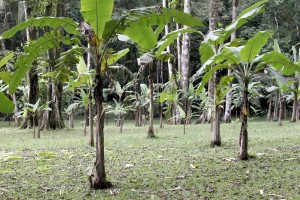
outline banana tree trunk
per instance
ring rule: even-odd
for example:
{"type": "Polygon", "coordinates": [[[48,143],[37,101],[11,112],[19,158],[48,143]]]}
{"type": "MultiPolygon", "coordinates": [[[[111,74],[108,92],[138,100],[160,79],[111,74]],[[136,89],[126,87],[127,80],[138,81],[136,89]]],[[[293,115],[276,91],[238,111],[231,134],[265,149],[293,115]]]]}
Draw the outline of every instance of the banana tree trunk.
{"type": "Polygon", "coordinates": [[[296,81],[294,84],[294,88],[295,88],[294,92],[294,96],[293,107],[292,117],[291,121],[294,122],[296,122],[298,118],[297,114],[298,116],[298,91],[299,83],[296,81]]]}
{"type": "Polygon", "coordinates": [[[269,103],[267,117],[267,121],[271,121],[272,106],[272,96],[270,93],[269,99],[269,103]]]}
{"type": "Polygon", "coordinates": [[[89,106],[88,104],[89,110],[89,126],[90,138],[89,145],[93,147],[94,147],[94,133],[93,128],[94,130],[93,117],[93,113],[92,108],[93,110],[92,99],[92,95],[90,90],[89,95],[89,106]]]}
{"type": "Polygon", "coordinates": [[[248,82],[246,82],[244,83],[243,102],[241,112],[241,119],[242,125],[241,123],[240,138],[240,152],[238,156],[239,159],[242,160],[247,160],[249,159],[248,150],[248,116],[249,112],[248,89],[248,82]]]}
{"type": "MultiPolygon", "coordinates": [[[[155,137],[154,132],[154,126],[153,128],[154,120],[154,114],[153,110],[154,106],[153,96],[154,92],[153,83],[153,79],[151,75],[149,75],[148,79],[149,83],[150,95],[149,112],[149,126],[147,132],[148,136],[146,137],[150,138],[154,138],[155,137]]],[[[150,71],[152,71],[151,69],[150,71]]]]}
{"type": "Polygon", "coordinates": [[[74,128],[74,117],[73,110],[71,110],[69,116],[69,128],[74,128]]]}
{"type": "Polygon", "coordinates": [[[278,100],[279,96],[279,92],[277,90],[275,94],[274,108],[273,117],[273,121],[278,121],[278,116],[279,102],[279,98],[278,100]]]}
{"type": "MultiPolygon", "coordinates": [[[[211,145],[212,147],[217,146],[221,146],[221,142],[220,127],[220,118],[221,120],[220,113],[220,107],[217,101],[218,94],[216,89],[214,89],[214,101],[213,110],[212,127],[212,136],[211,145]]],[[[217,86],[220,80],[220,76],[219,72],[216,72],[214,76],[214,84],[217,86]]]]}
{"type": "Polygon", "coordinates": [[[92,189],[103,189],[111,187],[113,185],[108,181],[106,179],[105,165],[104,150],[104,126],[105,112],[103,108],[103,91],[102,78],[100,74],[101,73],[98,73],[95,78],[94,97],[96,105],[97,118],[96,129],[96,160],[94,164],[93,168],[89,177],[90,184],[92,189]]]}
{"type": "Polygon", "coordinates": [[[283,104],[281,95],[279,92],[279,113],[278,120],[279,126],[282,126],[282,122],[283,112],[283,104]]]}

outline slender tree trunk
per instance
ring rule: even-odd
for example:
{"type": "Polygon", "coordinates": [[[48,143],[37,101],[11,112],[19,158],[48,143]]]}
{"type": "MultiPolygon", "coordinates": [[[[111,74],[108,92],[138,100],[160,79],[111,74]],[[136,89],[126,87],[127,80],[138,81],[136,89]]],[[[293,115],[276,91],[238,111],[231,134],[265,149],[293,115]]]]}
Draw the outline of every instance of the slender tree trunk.
{"type": "Polygon", "coordinates": [[[298,91],[299,83],[297,80],[294,84],[294,95],[293,108],[292,117],[291,121],[294,122],[296,122],[298,118],[297,114],[298,116],[298,91]]]}
{"type": "MultiPolygon", "coordinates": [[[[154,122],[154,114],[153,110],[154,104],[153,98],[154,98],[153,96],[154,92],[153,83],[153,79],[152,75],[149,75],[148,79],[149,83],[150,96],[149,115],[149,126],[147,132],[148,136],[146,137],[150,138],[154,138],[155,137],[154,130],[154,126],[153,128],[154,122]]],[[[151,69],[150,71],[152,71],[151,69]]]]}
{"type": "Polygon", "coordinates": [[[93,119],[93,114],[92,107],[93,109],[92,100],[92,95],[90,90],[89,95],[89,107],[88,105],[89,109],[89,128],[90,136],[90,140],[89,142],[90,146],[94,147],[94,135],[93,128],[94,130],[93,119]]]}
{"type": "MultiPolygon", "coordinates": [[[[209,31],[211,32],[215,30],[216,28],[216,26],[218,15],[219,0],[211,0],[210,3],[210,7],[209,26],[209,31]]],[[[216,106],[214,104],[214,91],[216,87],[216,85],[214,85],[214,82],[213,77],[208,83],[208,99],[209,103],[212,107],[216,106]]],[[[216,117],[211,113],[212,109],[210,108],[209,107],[207,115],[212,127],[211,128],[213,131],[213,123],[215,123],[211,120],[216,117]]],[[[217,108],[213,108],[214,111],[217,108]]]]}
{"type": "Polygon", "coordinates": [[[282,126],[282,122],[283,110],[283,104],[281,95],[279,92],[279,115],[278,119],[279,123],[279,126],[282,126]]]}
{"type": "MultiPolygon", "coordinates": [[[[214,105],[213,116],[214,116],[212,120],[212,136],[211,145],[212,147],[217,146],[221,146],[221,142],[220,127],[220,107],[217,101],[217,91],[215,88],[214,93],[214,105]]],[[[218,85],[219,81],[220,81],[220,77],[217,71],[214,76],[214,85],[218,85]]]]}
{"type": "MultiPolygon", "coordinates": [[[[51,102],[49,106],[51,109],[51,111],[46,111],[44,115],[42,128],[53,129],[60,129],[65,128],[65,125],[63,120],[62,111],[62,101],[63,87],[61,82],[53,80],[50,77],[48,80],[48,85],[47,98],[51,102]]],[[[61,18],[64,14],[64,4],[62,3],[58,3],[54,9],[53,9],[54,3],[53,5],[51,1],[46,7],[45,15],[52,16],[54,15],[53,11],[55,8],[56,10],[56,16],[61,18]]],[[[49,64],[48,68],[49,72],[51,72],[55,70],[54,68],[56,60],[60,57],[60,50],[55,48],[54,48],[48,51],[48,60],[49,64]]],[[[51,30],[50,28],[46,28],[46,32],[50,32],[51,30]]]]}
{"type": "MultiPolygon", "coordinates": [[[[173,71],[173,65],[171,60],[169,57],[168,62],[168,69],[169,77],[172,77],[173,71]]],[[[163,0],[162,3],[164,8],[168,8],[169,7],[168,4],[168,0],[163,0]]],[[[166,25],[165,26],[165,35],[166,35],[170,32],[170,28],[168,24],[166,25]]],[[[171,49],[169,45],[167,48],[167,51],[170,55],[171,53],[171,49]]]]}
{"type": "MultiPolygon", "coordinates": [[[[189,105],[188,94],[189,82],[189,74],[190,54],[190,35],[187,33],[186,32],[183,36],[182,44],[182,48],[181,67],[181,86],[183,93],[183,108],[186,115],[187,117],[189,109],[189,105]]],[[[191,12],[191,0],[184,0],[184,12],[190,14],[191,12]]],[[[184,120],[185,119],[181,119],[182,122],[185,123],[184,120]]],[[[184,28],[189,28],[186,26],[184,26],[184,28]]]]}
{"type": "Polygon", "coordinates": [[[267,117],[267,121],[271,121],[272,106],[272,94],[270,94],[269,99],[269,103],[267,117]]]}
{"type": "MultiPolygon", "coordinates": [[[[231,121],[231,113],[232,95],[232,90],[229,90],[226,95],[226,99],[225,110],[224,118],[223,119],[225,123],[230,123],[231,121]]],[[[239,0],[233,0],[232,3],[232,23],[237,17],[239,4],[239,0]]],[[[231,36],[231,41],[234,41],[236,38],[236,32],[233,32],[231,36]]],[[[231,69],[228,69],[228,76],[230,76],[232,74],[231,69]]],[[[232,87],[232,83],[229,83],[228,86],[230,88],[232,87]]]]}
{"type": "MultiPolygon", "coordinates": [[[[27,75],[28,85],[29,90],[28,93],[28,102],[31,104],[35,104],[37,101],[39,97],[39,91],[37,63],[38,62],[34,61],[32,66],[27,75]]],[[[26,118],[21,126],[21,128],[33,127],[37,125],[36,123],[38,122],[37,116],[34,116],[31,114],[26,116],[29,118],[27,120],[26,118]]],[[[33,29],[31,26],[31,28],[27,28],[26,31],[27,40],[28,42],[36,39],[37,37],[37,32],[34,27],[33,29]]],[[[32,8],[26,8],[26,21],[30,15],[31,17],[32,8]]]]}
{"type": "MultiPolygon", "coordinates": [[[[178,36],[177,39],[177,68],[178,72],[181,72],[181,65],[182,61],[181,63],[182,57],[182,47],[181,36],[178,36]]],[[[179,24],[176,24],[176,29],[179,30],[181,28],[179,24]]],[[[175,81],[177,80],[175,79],[174,79],[175,81]]]]}
{"type": "Polygon", "coordinates": [[[36,136],[36,131],[34,130],[36,130],[35,126],[36,128],[35,123],[35,115],[33,115],[33,138],[37,137],[36,136]]]}
{"type": "Polygon", "coordinates": [[[274,108],[273,117],[273,121],[278,121],[278,110],[279,106],[277,105],[279,105],[279,101],[278,96],[279,98],[279,93],[277,90],[275,94],[274,108]]]}
{"type": "Polygon", "coordinates": [[[74,117],[73,110],[71,110],[69,116],[69,128],[74,128],[74,117]]]}
{"type": "Polygon", "coordinates": [[[248,116],[249,112],[248,107],[249,109],[248,94],[248,83],[247,80],[244,84],[243,101],[241,112],[241,122],[242,120],[240,135],[240,152],[238,158],[241,160],[247,160],[249,159],[248,150],[248,116]]]}
{"type": "Polygon", "coordinates": [[[15,93],[13,94],[12,95],[12,99],[15,106],[14,111],[14,117],[13,115],[15,122],[15,127],[19,127],[20,125],[20,121],[18,115],[18,106],[16,97],[15,93]]]}
{"type": "Polygon", "coordinates": [[[286,104],[286,100],[287,99],[283,98],[283,119],[286,120],[287,118],[287,113],[286,104]]]}
{"type": "MultiPolygon", "coordinates": [[[[97,74],[95,78],[94,97],[96,105],[97,118],[96,131],[96,160],[94,164],[94,166],[89,177],[90,184],[92,189],[103,189],[111,187],[113,185],[108,181],[106,179],[105,165],[104,150],[104,126],[105,112],[103,108],[103,85],[102,81],[101,72],[97,72],[97,74]]],[[[97,63],[101,63],[99,60],[97,63]]]]}
{"type": "Polygon", "coordinates": [[[38,124],[37,135],[37,139],[38,138],[42,137],[40,135],[41,129],[41,125],[42,121],[40,120],[42,116],[42,114],[38,114],[38,119],[39,117],[38,124]]]}

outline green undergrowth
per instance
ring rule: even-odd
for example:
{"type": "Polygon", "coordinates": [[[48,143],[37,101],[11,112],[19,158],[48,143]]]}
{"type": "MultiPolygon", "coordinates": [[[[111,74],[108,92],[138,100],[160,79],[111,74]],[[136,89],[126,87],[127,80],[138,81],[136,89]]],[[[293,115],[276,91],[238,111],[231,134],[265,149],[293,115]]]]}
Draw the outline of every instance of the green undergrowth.
{"type": "Polygon", "coordinates": [[[112,122],[105,129],[105,145],[107,177],[114,184],[113,188],[101,191],[90,190],[87,177],[95,158],[94,148],[88,146],[88,136],[84,136],[80,125],[74,129],[67,129],[60,131],[48,131],[42,132],[41,139],[33,139],[31,130],[22,130],[1,126],[0,131],[0,199],[300,199],[300,124],[285,122],[281,127],[271,122],[250,122],[249,129],[249,152],[252,157],[249,161],[240,161],[236,159],[239,151],[238,142],[240,124],[221,124],[222,147],[210,148],[210,125],[188,125],[184,136],[182,125],[173,126],[165,125],[163,129],[155,126],[156,139],[146,139],[147,127],[134,127],[133,122],[126,122],[122,135],[112,122]]]}

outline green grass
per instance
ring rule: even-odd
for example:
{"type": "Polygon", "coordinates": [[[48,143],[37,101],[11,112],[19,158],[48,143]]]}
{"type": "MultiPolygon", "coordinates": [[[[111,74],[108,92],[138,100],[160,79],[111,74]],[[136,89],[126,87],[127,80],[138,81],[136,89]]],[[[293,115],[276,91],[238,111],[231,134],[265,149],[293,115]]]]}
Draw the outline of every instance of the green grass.
{"type": "Polygon", "coordinates": [[[155,126],[156,139],[146,139],[146,133],[147,127],[134,127],[133,122],[126,122],[122,135],[112,122],[105,130],[106,169],[108,178],[115,186],[105,191],[94,191],[89,189],[87,175],[94,162],[94,149],[88,146],[88,136],[83,136],[82,127],[78,127],[73,130],[67,129],[60,131],[42,132],[41,139],[32,139],[32,130],[21,130],[5,127],[1,121],[0,136],[0,199],[284,199],[300,199],[300,124],[285,122],[281,128],[276,123],[256,122],[250,122],[249,129],[249,153],[255,158],[243,162],[236,160],[238,153],[238,142],[240,124],[221,124],[222,147],[216,148],[210,148],[210,125],[187,125],[186,135],[183,135],[183,125],[173,126],[165,125],[163,130],[155,126]]]}

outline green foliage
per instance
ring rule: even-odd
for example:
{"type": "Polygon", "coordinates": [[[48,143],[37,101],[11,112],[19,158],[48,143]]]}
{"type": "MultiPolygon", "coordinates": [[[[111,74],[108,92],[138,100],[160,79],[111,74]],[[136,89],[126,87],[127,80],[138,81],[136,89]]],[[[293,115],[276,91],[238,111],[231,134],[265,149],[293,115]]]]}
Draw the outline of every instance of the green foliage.
{"type": "Polygon", "coordinates": [[[10,60],[14,57],[14,52],[10,52],[9,54],[0,60],[0,69],[10,60]]]}
{"type": "Polygon", "coordinates": [[[0,35],[0,40],[3,39],[5,39],[13,37],[17,32],[25,29],[26,28],[31,26],[40,27],[48,26],[52,28],[57,29],[61,27],[65,29],[65,31],[69,33],[70,34],[78,35],[80,34],[77,29],[78,25],[72,19],[68,18],[62,18],[44,17],[41,17],[37,18],[31,18],[28,20],[24,22],[18,23],[19,24],[15,26],[7,31],[3,32],[1,36],[0,35]]]}
{"type": "Polygon", "coordinates": [[[263,0],[259,2],[258,2],[247,8],[243,10],[240,14],[235,20],[234,22],[229,25],[225,28],[225,39],[228,39],[232,33],[242,26],[247,23],[251,20],[256,16],[264,12],[265,10],[262,4],[264,4],[269,1],[267,0],[263,0]]]}
{"type": "MultiPolygon", "coordinates": [[[[203,22],[194,18],[192,15],[181,12],[176,10],[172,10],[163,8],[159,14],[157,11],[152,9],[146,10],[135,10],[131,12],[127,15],[117,20],[113,20],[106,23],[104,35],[105,39],[111,38],[113,34],[119,33],[123,34],[129,37],[133,41],[143,48],[148,49],[154,48],[157,44],[157,34],[153,30],[153,26],[157,26],[160,27],[164,25],[173,21],[173,20],[177,23],[189,26],[190,27],[196,27],[203,26],[203,22]]],[[[171,37],[175,37],[174,35],[171,37]]]]}
{"type": "Polygon", "coordinates": [[[254,60],[254,58],[258,55],[262,48],[267,43],[269,38],[272,37],[273,34],[269,32],[265,31],[263,32],[259,32],[256,34],[250,39],[247,42],[240,52],[241,60],[246,63],[249,63],[254,60]]]}
{"type": "Polygon", "coordinates": [[[294,75],[296,71],[297,72],[300,72],[300,66],[299,66],[295,64],[284,55],[276,51],[271,51],[273,52],[266,53],[262,58],[263,61],[267,64],[269,64],[276,69],[276,70],[285,75],[294,75]]]}
{"type": "Polygon", "coordinates": [[[105,28],[106,30],[105,23],[111,19],[114,4],[114,0],[81,0],[81,12],[85,22],[87,22],[91,25],[95,32],[98,37],[102,38],[105,28]]]}
{"type": "Polygon", "coordinates": [[[166,35],[164,35],[162,39],[158,42],[155,52],[156,57],[160,56],[164,49],[165,49],[170,45],[177,39],[179,35],[186,33],[197,33],[201,35],[204,35],[201,32],[194,29],[179,29],[174,31],[173,31],[169,33],[166,35]]]}
{"type": "Polygon", "coordinates": [[[55,32],[51,32],[47,33],[42,37],[38,38],[37,40],[30,43],[24,48],[26,54],[21,55],[18,59],[16,66],[17,68],[15,72],[13,72],[10,83],[9,84],[9,91],[11,94],[14,93],[17,88],[25,76],[32,66],[33,62],[41,55],[42,55],[52,48],[60,48],[60,42],[62,42],[66,44],[70,44],[74,42],[75,44],[79,42],[77,38],[72,39],[67,36],[67,37],[62,36],[60,32],[60,31],[55,32]]]}
{"type": "Polygon", "coordinates": [[[2,92],[0,92],[0,113],[7,114],[12,113],[14,109],[15,106],[13,102],[2,92]]]}
{"type": "Polygon", "coordinates": [[[127,49],[122,50],[116,53],[109,55],[109,57],[107,61],[107,64],[110,65],[114,64],[115,63],[121,58],[125,56],[129,51],[128,47],[127,49]]]}

